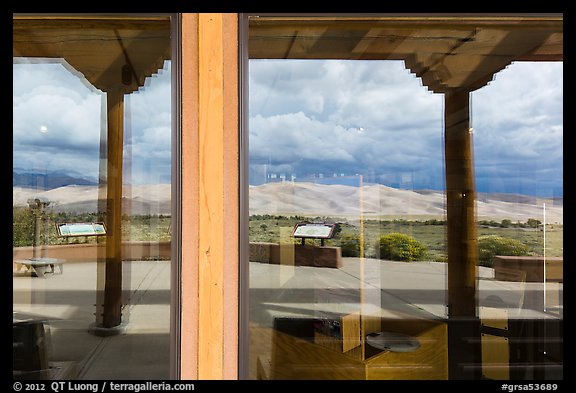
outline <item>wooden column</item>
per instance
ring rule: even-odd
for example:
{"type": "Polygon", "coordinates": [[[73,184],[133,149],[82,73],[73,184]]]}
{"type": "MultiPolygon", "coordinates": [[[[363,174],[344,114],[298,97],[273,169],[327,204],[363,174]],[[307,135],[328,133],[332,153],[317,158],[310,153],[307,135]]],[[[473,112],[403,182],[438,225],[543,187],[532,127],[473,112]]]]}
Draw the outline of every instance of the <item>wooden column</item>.
{"type": "Polygon", "coordinates": [[[480,377],[480,367],[465,367],[469,365],[481,364],[481,348],[477,339],[480,335],[479,320],[476,314],[477,299],[476,276],[478,256],[475,206],[476,193],[473,169],[473,157],[472,132],[470,124],[469,89],[453,89],[445,92],[445,150],[447,213],[448,285],[448,332],[449,378],[459,380],[474,380],[480,377]]]}
{"type": "Polygon", "coordinates": [[[214,14],[200,14],[198,24],[199,60],[199,157],[201,165],[199,176],[199,200],[200,204],[199,219],[202,229],[199,238],[199,316],[198,378],[203,379],[221,379],[223,363],[223,250],[224,243],[223,232],[224,221],[223,212],[224,195],[223,190],[223,115],[224,111],[223,98],[223,56],[222,15],[214,14]]]}
{"type": "Polygon", "coordinates": [[[476,313],[477,298],[476,293],[476,275],[478,255],[475,209],[476,192],[473,167],[472,131],[470,125],[469,91],[465,89],[459,90],[454,89],[445,93],[445,151],[447,210],[448,283],[448,316],[453,317],[473,317],[476,313]]]}
{"type": "Polygon", "coordinates": [[[124,93],[119,90],[109,90],[107,94],[107,170],[106,195],[107,205],[106,224],[107,228],[104,294],[104,302],[102,324],[104,328],[111,328],[120,325],[122,321],[121,309],[122,305],[122,257],[121,252],[122,180],[123,144],[124,104],[124,93]]]}
{"type": "Polygon", "coordinates": [[[181,127],[182,131],[181,140],[181,267],[181,302],[180,329],[181,333],[180,344],[180,378],[188,380],[198,379],[198,373],[197,367],[198,361],[198,331],[197,327],[198,307],[198,238],[199,234],[198,219],[198,169],[199,165],[198,150],[198,14],[187,14],[182,14],[181,37],[181,46],[182,50],[181,59],[181,127]]]}
{"type": "Polygon", "coordinates": [[[236,14],[204,13],[182,15],[182,244],[181,371],[181,379],[236,379],[238,375],[238,199],[239,154],[238,147],[238,35],[236,14]]]}

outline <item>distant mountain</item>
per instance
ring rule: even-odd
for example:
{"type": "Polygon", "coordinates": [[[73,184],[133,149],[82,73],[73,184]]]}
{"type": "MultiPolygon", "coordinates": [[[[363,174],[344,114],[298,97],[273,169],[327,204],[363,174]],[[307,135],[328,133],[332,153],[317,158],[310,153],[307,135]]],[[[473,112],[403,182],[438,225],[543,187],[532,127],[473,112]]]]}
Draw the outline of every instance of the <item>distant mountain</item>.
{"type": "MultiPolygon", "coordinates": [[[[429,190],[414,191],[398,189],[381,185],[369,185],[362,187],[339,185],[326,185],[302,182],[278,182],[249,187],[249,212],[252,216],[257,214],[345,217],[355,220],[361,217],[376,219],[380,217],[401,217],[413,219],[446,217],[446,200],[444,192],[429,190]]],[[[563,223],[563,206],[562,199],[541,198],[519,195],[493,194],[480,194],[476,204],[478,220],[498,220],[508,219],[524,222],[531,218],[538,219],[543,218],[543,207],[546,203],[546,222],[551,223],[563,223]]],[[[13,206],[26,206],[29,198],[41,196],[52,202],[51,208],[56,212],[97,212],[98,200],[107,196],[99,194],[98,186],[69,185],[64,187],[43,191],[36,189],[21,187],[13,187],[13,206]]],[[[171,184],[166,184],[125,186],[123,197],[123,211],[127,214],[171,214],[171,184]]]]}
{"type": "Polygon", "coordinates": [[[41,190],[49,190],[70,185],[97,185],[97,182],[83,178],[70,176],[70,175],[58,172],[52,172],[43,174],[27,172],[21,173],[13,171],[13,187],[20,187],[33,188],[41,190]]]}
{"type": "MultiPolygon", "coordinates": [[[[41,197],[51,202],[50,208],[53,212],[82,213],[90,213],[97,212],[99,199],[107,196],[101,193],[97,185],[69,185],[49,190],[41,190],[24,187],[13,187],[13,206],[27,206],[27,199],[41,197]]],[[[155,184],[153,185],[141,185],[125,186],[122,200],[123,210],[126,214],[162,214],[167,215],[171,214],[171,184],[155,184]]]]}
{"type": "MultiPolygon", "coordinates": [[[[370,184],[361,188],[343,185],[326,185],[302,182],[285,182],[281,183],[270,183],[257,186],[250,186],[249,214],[269,214],[319,216],[335,216],[355,218],[362,216],[366,218],[387,217],[443,217],[446,213],[446,202],[444,191],[420,190],[416,191],[394,188],[378,184],[370,184]]],[[[497,220],[508,219],[524,221],[530,218],[540,219],[543,214],[543,202],[547,205],[546,213],[548,222],[563,222],[563,198],[539,198],[525,195],[494,193],[479,193],[476,205],[478,220],[491,219],[497,220]]]]}

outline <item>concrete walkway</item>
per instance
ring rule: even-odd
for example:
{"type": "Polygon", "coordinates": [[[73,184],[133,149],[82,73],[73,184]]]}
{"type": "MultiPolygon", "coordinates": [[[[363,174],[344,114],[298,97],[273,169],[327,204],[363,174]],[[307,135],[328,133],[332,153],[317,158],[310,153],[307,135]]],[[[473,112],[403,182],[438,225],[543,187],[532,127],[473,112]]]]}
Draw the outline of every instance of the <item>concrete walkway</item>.
{"type": "Polygon", "coordinates": [[[90,325],[95,322],[95,307],[98,276],[96,262],[67,263],[63,274],[46,274],[44,278],[31,277],[26,274],[15,274],[13,281],[13,310],[15,319],[39,319],[44,321],[49,339],[50,361],[76,361],[78,372],[77,378],[87,380],[116,379],[161,380],[169,377],[170,275],[170,261],[124,262],[124,301],[123,318],[125,330],[122,334],[108,337],[98,337],[89,332],[90,325]]]}
{"type": "MultiPolygon", "coordinates": [[[[162,380],[169,378],[170,348],[170,261],[135,261],[124,263],[125,306],[123,313],[125,331],[118,336],[98,337],[89,332],[89,326],[95,322],[95,310],[98,276],[96,262],[67,263],[63,274],[49,273],[43,278],[32,277],[24,272],[13,272],[13,303],[14,319],[37,319],[45,321],[50,340],[49,351],[51,361],[75,361],[78,369],[77,378],[89,380],[112,379],[162,380]]],[[[396,262],[371,259],[345,258],[341,269],[273,265],[254,262],[250,262],[250,323],[262,327],[272,327],[274,318],[281,316],[314,316],[337,313],[342,314],[361,308],[361,313],[401,318],[407,315],[428,318],[446,318],[447,288],[446,264],[433,262],[396,262]]],[[[504,309],[515,317],[546,318],[562,318],[562,307],[554,307],[543,313],[543,285],[539,283],[524,283],[495,281],[492,269],[479,268],[479,305],[504,309]]],[[[548,283],[547,292],[561,298],[562,283],[548,283]]],[[[550,294],[547,301],[554,303],[554,298],[550,294]]]]}
{"type": "MultiPolygon", "coordinates": [[[[285,266],[257,263],[250,263],[250,293],[251,321],[263,326],[271,326],[272,320],[277,314],[312,316],[327,312],[347,313],[362,306],[365,313],[378,312],[384,316],[409,315],[426,318],[447,318],[447,264],[438,262],[398,262],[373,259],[344,258],[341,269],[285,266]]],[[[558,318],[563,308],[558,307],[558,297],[562,290],[562,283],[547,283],[549,312],[544,313],[544,285],[540,283],[507,282],[495,280],[493,268],[478,267],[478,298],[480,307],[492,307],[507,311],[510,317],[521,318],[558,318]]]]}

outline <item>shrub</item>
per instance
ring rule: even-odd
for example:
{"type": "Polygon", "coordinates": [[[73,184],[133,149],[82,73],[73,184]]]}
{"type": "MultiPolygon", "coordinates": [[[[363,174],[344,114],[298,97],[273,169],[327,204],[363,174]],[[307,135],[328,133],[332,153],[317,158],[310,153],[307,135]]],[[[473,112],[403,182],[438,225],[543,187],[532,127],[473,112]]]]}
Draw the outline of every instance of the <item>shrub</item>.
{"type": "Polygon", "coordinates": [[[479,265],[483,266],[492,267],[493,265],[493,259],[495,255],[516,256],[521,256],[528,255],[528,247],[524,244],[517,240],[496,235],[487,235],[478,237],[479,265]]]}
{"type": "Polygon", "coordinates": [[[342,234],[339,241],[340,243],[341,253],[343,257],[360,257],[360,238],[358,234],[342,234]]]}
{"type": "Polygon", "coordinates": [[[400,233],[391,233],[391,234],[379,236],[378,244],[379,254],[381,259],[388,259],[398,261],[412,261],[424,259],[427,253],[426,247],[420,242],[408,235],[400,233]]]}
{"type": "Polygon", "coordinates": [[[30,209],[22,207],[13,207],[13,247],[32,246],[34,242],[35,218],[30,209]]]}

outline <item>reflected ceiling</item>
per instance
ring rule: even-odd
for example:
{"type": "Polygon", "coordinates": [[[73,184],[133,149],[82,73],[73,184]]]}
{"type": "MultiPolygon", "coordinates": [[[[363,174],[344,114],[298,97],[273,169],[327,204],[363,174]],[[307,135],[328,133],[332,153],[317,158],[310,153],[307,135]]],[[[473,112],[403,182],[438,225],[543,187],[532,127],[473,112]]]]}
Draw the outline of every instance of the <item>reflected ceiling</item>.
{"type": "Polygon", "coordinates": [[[63,59],[76,70],[82,73],[91,84],[102,91],[118,90],[128,94],[145,85],[146,78],[158,72],[163,66],[165,60],[170,59],[171,52],[170,35],[170,20],[166,18],[137,19],[115,18],[92,19],[86,18],[58,18],[20,17],[13,20],[13,56],[32,58],[56,58],[63,59]]]}
{"type": "Polygon", "coordinates": [[[420,18],[345,18],[251,17],[249,21],[249,58],[254,59],[345,59],[368,60],[404,60],[406,67],[416,74],[431,91],[442,93],[452,89],[465,89],[472,92],[492,80],[493,75],[515,61],[563,61],[563,17],[531,18],[420,18]]]}

